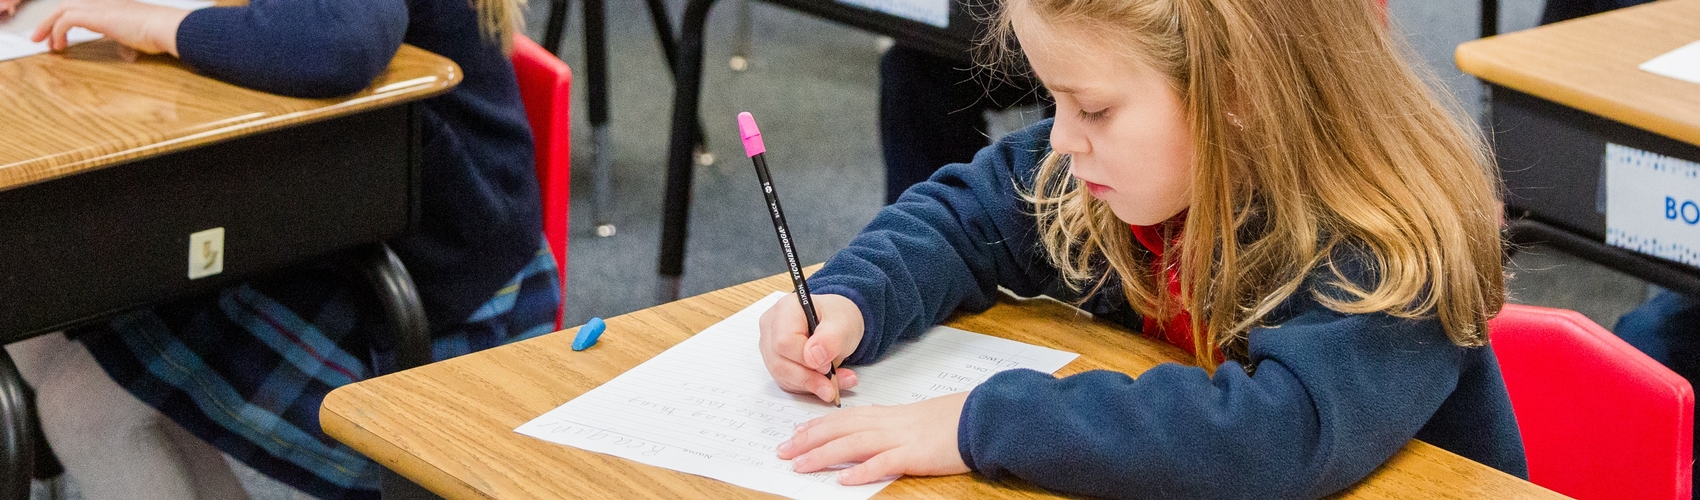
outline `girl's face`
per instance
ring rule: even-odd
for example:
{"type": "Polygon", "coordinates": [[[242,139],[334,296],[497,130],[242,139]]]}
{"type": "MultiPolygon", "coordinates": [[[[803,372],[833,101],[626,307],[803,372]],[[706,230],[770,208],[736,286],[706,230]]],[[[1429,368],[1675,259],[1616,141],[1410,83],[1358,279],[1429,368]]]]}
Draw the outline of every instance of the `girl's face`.
{"type": "Polygon", "coordinates": [[[1192,133],[1179,97],[1164,75],[1110,47],[1105,42],[1065,26],[1054,25],[1041,18],[1022,2],[1017,2],[1012,18],[1014,31],[1033,70],[1054,97],[1057,113],[1050,136],[1053,151],[1071,156],[1071,174],[1084,185],[1092,197],[1105,201],[1120,220],[1135,225],[1154,225],[1174,217],[1188,207],[1191,193],[1194,152],[1192,133]]]}

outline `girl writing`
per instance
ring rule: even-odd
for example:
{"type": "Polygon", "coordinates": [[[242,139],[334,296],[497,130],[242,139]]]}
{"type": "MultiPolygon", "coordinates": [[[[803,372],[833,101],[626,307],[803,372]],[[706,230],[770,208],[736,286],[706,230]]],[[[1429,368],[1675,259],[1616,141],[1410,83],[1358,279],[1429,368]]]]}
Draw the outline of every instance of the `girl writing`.
{"type": "MultiPolygon", "coordinates": [[[[778,452],[801,473],[860,461],[837,474],[844,484],[868,483],[897,474],[935,475],[977,472],[993,479],[1015,476],[1055,490],[1107,497],[1319,497],[1341,490],[1367,475],[1414,437],[1515,475],[1526,475],[1519,434],[1484,326],[1503,301],[1496,176],[1478,134],[1450,114],[1407,64],[1367,0],[1008,0],[1002,4],[992,47],[1018,46],[1030,68],[1055,99],[1056,116],[981,151],[971,163],[951,165],[908,191],[810,279],[822,323],[810,338],[795,300],[782,301],[763,316],[761,350],[773,378],[786,390],[828,396],[827,365],[873,363],[897,341],[917,335],[958,309],[984,310],[1002,287],[1022,296],[1047,295],[1076,300],[1083,309],[1193,351],[1197,366],[1161,365],[1137,377],[1099,370],[1059,379],[1024,369],[997,374],[971,392],[902,406],[850,408],[801,425],[778,452]]],[[[856,386],[854,370],[839,369],[841,388],[856,386]]]]}

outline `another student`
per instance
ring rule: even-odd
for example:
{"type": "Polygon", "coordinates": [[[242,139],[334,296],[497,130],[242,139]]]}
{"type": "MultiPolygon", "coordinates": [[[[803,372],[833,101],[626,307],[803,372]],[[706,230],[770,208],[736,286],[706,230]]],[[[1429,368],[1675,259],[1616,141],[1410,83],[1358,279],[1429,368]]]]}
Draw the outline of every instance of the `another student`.
{"type": "MultiPolygon", "coordinates": [[[[763,316],[760,350],[775,381],[786,390],[826,396],[832,388],[821,373],[833,362],[874,363],[899,340],[917,335],[959,309],[984,310],[1003,287],[1023,297],[1044,294],[1077,300],[1083,309],[1195,352],[1197,366],[1161,365],[1135,377],[1100,370],[1059,379],[1026,369],[999,373],[969,393],[898,406],[852,408],[803,424],[777,454],[803,473],[860,461],[837,474],[844,484],[863,484],[896,474],[933,475],[977,472],[995,480],[1015,476],[1054,490],[1105,497],[1243,498],[1321,497],[1363,479],[1414,437],[1514,475],[1527,476],[1519,433],[1484,326],[1503,302],[1497,179],[1480,136],[1424,85],[1368,0],[1008,0],[1000,17],[994,46],[1008,47],[1018,38],[1027,62],[1056,100],[1056,117],[982,150],[970,164],[951,165],[905,193],[811,279],[822,323],[810,338],[796,301],[782,301],[763,316]]],[[[855,387],[857,374],[841,368],[840,387],[855,387]]]]}
{"type": "MultiPolygon", "coordinates": [[[[504,51],[521,21],[519,0],[253,0],[249,5],[186,11],[122,0],[65,0],[34,35],[63,50],[65,30],[81,25],[144,52],[175,55],[199,73],[248,87],[292,96],[328,97],[348,94],[370,86],[404,42],[450,58],[465,77],[453,91],[420,103],[422,217],[418,233],[390,242],[416,281],[430,321],[435,359],[446,358],[552,330],[558,299],[556,270],[541,236],[539,191],[533,170],[532,143],[514,72],[504,51]]],[[[321,499],[376,497],[379,466],[323,434],[317,421],[320,402],[331,389],[376,374],[369,338],[386,325],[378,309],[360,301],[370,294],[348,255],[332,255],[315,264],[118,317],[69,334],[81,344],[55,335],[9,347],[38,391],[48,437],[86,496],[93,498],[241,498],[241,487],[205,442],[273,478],[321,499]]]]}
{"type": "Polygon", "coordinates": [[[989,144],[988,126],[983,112],[1033,104],[1038,97],[1029,78],[993,79],[984,71],[964,61],[945,58],[899,43],[886,50],[880,61],[879,123],[881,147],[885,168],[886,204],[894,203],[908,187],[926,180],[943,165],[971,160],[975,152],[989,144]]]}

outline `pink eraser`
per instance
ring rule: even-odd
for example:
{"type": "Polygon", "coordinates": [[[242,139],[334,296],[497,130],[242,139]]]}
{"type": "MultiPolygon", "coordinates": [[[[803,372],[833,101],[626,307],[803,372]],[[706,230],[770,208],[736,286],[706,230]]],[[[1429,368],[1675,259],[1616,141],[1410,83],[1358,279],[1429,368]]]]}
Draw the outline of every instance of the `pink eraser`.
{"type": "Polygon", "coordinates": [[[765,152],[765,146],[763,142],[761,134],[751,113],[747,112],[741,112],[738,116],[739,129],[742,142],[748,156],[752,157],[765,152]]]}

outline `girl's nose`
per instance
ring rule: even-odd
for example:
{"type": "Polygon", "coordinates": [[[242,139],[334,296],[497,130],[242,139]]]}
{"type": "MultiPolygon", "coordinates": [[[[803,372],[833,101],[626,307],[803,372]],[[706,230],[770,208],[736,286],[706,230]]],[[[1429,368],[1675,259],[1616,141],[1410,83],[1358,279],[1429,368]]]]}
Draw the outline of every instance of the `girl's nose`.
{"type": "Polygon", "coordinates": [[[1052,149],[1058,153],[1079,156],[1090,152],[1090,143],[1082,132],[1078,119],[1060,111],[1053,122],[1050,139],[1052,149]]]}

